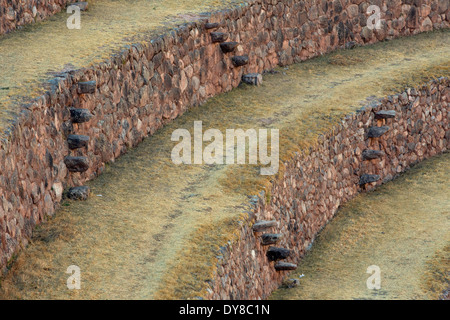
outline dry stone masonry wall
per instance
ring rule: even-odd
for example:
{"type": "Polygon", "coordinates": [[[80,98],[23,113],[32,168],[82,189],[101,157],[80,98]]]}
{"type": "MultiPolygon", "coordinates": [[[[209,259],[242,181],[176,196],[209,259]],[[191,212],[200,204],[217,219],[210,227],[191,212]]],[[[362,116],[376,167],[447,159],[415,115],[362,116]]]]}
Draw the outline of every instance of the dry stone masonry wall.
{"type": "MultiPolygon", "coordinates": [[[[110,162],[192,106],[198,105],[210,97],[234,89],[243,79],[257,84],[260,79],[259,74],[276,66],[294,63],[343,47],[363,44],[449,26],[449,8],[446,0],[387,1],[337,0],[331,1],[253,0],[242,6],[216,12],[158,36],[148,43],[129,46],[102,63],[88,68],[63,73],[52,81],[52,88],[44,95],[24,106],[19,115],[0,142],[0,267],[4,269],[7,263],[20,248],[26,245],[34,226],[54,214],[66,188],[79,187],[102,172],[106,163],[110,162]],[[366,27],[367,17],[366,10],[371,3],[381,7],[382,29],[373,31],[366,27]]],[[[330,199],[318,199],[326,203],[319,207],[323,216],[304,221],[303,229],[307,234],[302,233],[306,243],[333,213],[327,212],[330,199]]],[[[360,165],[361,174],[378,174],[382,180],[388,176],[382,170],[393,170],[384,160],[374,159],[360,165]]],[[[225,286],[222,291],[214,284],[212,297],[257,297],[267,295],[267,290],[248,293],[238,285],[240,296],[225,286]]],[[[360,188],[351,184],[354,180],[341,181],[336,178],[336,192],[342,192],[341,203],[360,188]]],[[[348,140],[359,139],[364,129],[362,125],[354,132],[342,131],[348,140]]],[[[308,191],[315,186],[311,176],[295,185],[308,191]]],[[[408,149],[414,142],[418,152],[425,152],[424,146],[414,141],[408,141],[408,149]]],[[[282,197],[274,203],[285,202],[282,189],[275,189],[273,194],[282,197]]],[[[264,276],[278,281],[282,276],[269,271],[264,276]]],[[[397,158],[396,170],[406,168],[403,158],[397,158]]],[[[348,169],[329,173],[353,176],[353,172],[348,169]]],[[[304,158],[312,161],[308,168],[323,158],[311,156],[304,158]]],[[[393,123],[385,135],[389,136],[399,123],[393,123]]],[[[330,135],[328,143],[333,145],[337,138],[330,135]]],[[[422,126],[428,128],[428,112],[422,126]]],[[[261,218],[267,215],[261,206],[259,210],[261,218]]],[[[388,146],[397,146],[397,138],[393,139],[388,146]]],[[[440,89],[436,89],[440,100],[443,96],[440,89]]],[[[364,112],[368,118],[361,123],[369,121],[370,113],[364,112]]],[[[77,198],[81,189],[73,190],[77,198]]],[[[447,115],[443,108],[441,114],[444,119],[447,115]]],[[[367,151],[371,158],[377,153],[367,151]]],[[[440,107],[446,106],[446,101],[441,101],[440,107]]],[[[288,224],[281,224],[279,228],[287,228],[288,224]]],[[[404,148],[402,139],[398,146],[404,148]]],[[[300,228],[297,222],[292,228],[300,228]]],[[[302,252],[298,248],[294,256],[302,252]]],[[[4,13],[0,19],[3,26],[4,13]]],[[[244,233],[242,239],[249,240],[244,233]]]]}
{"type": "Polygon", "coordinates": [[[0,35],[10,32],[20,26],[23,26],[32,23],[41,21],[54,14],[64,10],[69,3],[78,1],[76,0],[4,0],[0,0],[0,35]]]}

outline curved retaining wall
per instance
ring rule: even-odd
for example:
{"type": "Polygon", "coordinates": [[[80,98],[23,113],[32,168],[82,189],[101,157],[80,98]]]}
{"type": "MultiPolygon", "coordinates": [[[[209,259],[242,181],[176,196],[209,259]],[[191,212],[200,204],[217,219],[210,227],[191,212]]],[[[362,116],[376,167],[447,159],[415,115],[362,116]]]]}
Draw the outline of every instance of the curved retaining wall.
{"type": "Polygon", "coordinates": [[[13,255],[27,242],[35,225],[54,213],[61,199],[64,188],[81,185],[101,173],[106,163],[112,161],[147,136],[188,109],[217,94],[230,90],[239,84],[244,74],[269,70],[279,64],[284,65],[310,58],[347,45],[370,43],[385,39],[449,26],[448,1],[435,0],[411,1],[386,1],[336,0],[332,1],[254,0],[242,6],[213,13],[208,18],[189,23],[156,38],[144,45],[138,44],[127,48],[101,64],[88,68],[61,74],[51,82],[51,89],[44,95],[24,106],[20,114],[1,140],[0,153],[0,266],[4,268],[13,255]],[[367,7],[376,3],[382,9],[383,28],[375,32],[367,28],[367,7]],[[228,42],[238,42],[236,47],[228,42]]]}
{"type": "Polygon", "coordinates": [[[206,299],[263,299],[279,286],[287,272],[274,270],[277,262],[269,262],[267,255],[269,246],[290,249],[291,255],[283,261],[295,264],[303,255],[312,242],[315,236],[335,214],[339,206],[365,189],[369,190],[390,180],[416,163],[434,155],[449,150],[450,146],[450,82],[448,78],[442,78],[418,88],[407,90],[400,94],[390,96],[380,101],[367,106],[344,120],[326,135],[320,137],[316,146],[311,148],[307,154],[296,154],[286,165],[286,171],[283,177],[273,185],[269,204],[265,202],[265,195],[261,196],[255,204],[255,209],[242,224],[239,240],[222,248],[221,258],[217,265],[217,273],[210,285],[206,299]],[[255,221],[275,221],[275,226],[255,232],[252,228],[255,221]],[[270,245],[263,245],[261,237],[265,234],[278,234],[282,236],[279,241],[270,245]],[[381,110],[395,111],[395,117],[379,121],[377,117],[394,114],[381,112],[381,110]],[[377,181],[362,185],[362,179],[368,174],[377,181]],[[373,128],[386,128],[386,132],[377,137],[371,137],[377,129],[373,128]]]}
{"type": "Polygon", "coordinates": [[[4,0],[0,0],[0,35],[10,32],[17,28],[17,27],[32,23],[41,21],[50,16],[61,11],[66,7],[68,3],[77,2],[77,0],[4,0]]]}

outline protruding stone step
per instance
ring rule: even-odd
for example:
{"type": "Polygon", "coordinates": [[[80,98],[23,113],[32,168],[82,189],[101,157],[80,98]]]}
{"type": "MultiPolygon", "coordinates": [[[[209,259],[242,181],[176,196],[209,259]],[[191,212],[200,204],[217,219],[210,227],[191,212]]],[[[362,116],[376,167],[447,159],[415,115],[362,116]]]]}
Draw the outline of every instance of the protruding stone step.
{"type": "Polygon", "coordinates": [[[380,176],[379,175],[371,174],[363,174],[360,178],[359,185],[364,185],[368,183],[376,182],[376,181],[380,180],[380,176]]]}
{"type": "Polygon", "coordinates": [[[219,23],[206,23],[205,25],[205,29],[209,30],[210,29],[215,29],[219,27],[219,23]]]}
{"type": "Polygon", "coordinates": [[[79,186],[77,187],[73,187],[68,190],[67,195],[68,198],[74,200],[87,200],[89,196],[90,190],[91,189],[87,186],[79,186]]]}
{"type": "Polygon", "coordinates": [[[211,38],[213,43],[217,43],[224,42],[228,39],[228,35],[227,33],[219,32],[211,32],[211,38]]]}
{"type": "Polygon", "coordinates": [[[87,157],[83,156],[68,156],[64,158],[64,162],[67,168],[70,172],[82,172],[86,171],[89,167],[89,162],[87,157]]]}
{"type": "Polygon", "coordinates": [[[228,53],[234,51],[238,44],[238,42],[224,42],[220,44],[221,49],[224,53],[228,53]]]}
{"type": "Polygon", "coordinates": [[[280,234],[273,234],[269,233],[267,234],[263,234],[261,237],[261,241],[262,245],[267,245],[276,244],[281,239],[282,235],[280,234]]]}
{"type": "Polygon", "coordinates": [[[253,226],[253,231],[257,232],[277,226],[277,224],[276,220],[267,221],[265,220],[259,220],[261,221],[257,221],[253,226]]]}
{"type": "Polygon", "coordinates": [[[249,61],[249,57],[246,55],[242,55],[244,56],[236,56],[232,57],[232,61],[235,66],[237,67],[247,65],[249,61]]]}
{"type": "Polygon", "coordinates": [[[261,74],[257,73],[251,73],[243,75],[242,80],[245,83],[250,85],[254,85],[258,86],[262,84],[263,79],[261,74]]]}
{"type": "Polygon", "coordinates": [[[81,94],[90,94],[95,93],[96,85],[96,81],[87,81],[85,82],[79,82],[78,85],[78,92],[81,94]]]}
{"type": "Polygon", "coordinates": [[[267,252],[266,254],[270,262],[271,261],[275,261],[285,259],[290,256],[291,252],[291,250],[283,248],[274,247],[270,247],[267,252]]]}
{"type": "Polygon", "coordinates": [[[384,157],[385,153],[384,152],[379,150],[375,150],[365,149],[362,153],[363,160],[368,160],[379,159],[383,157],[384,157]]]}
{"type": "Polygon", "coordinates": [[[384,119],[395,118],[396,113],[395,110],[382,110],[375,113],[375,118],[378,119],[384,119]]]}
{"type": "Polygon", "coordinates": [[[72,150],[80,148],[85,147],[87,146],[90,138],[88,137],[90,136],[83,135],[79,135],[69,134],[67,140],[69,148],[70,149],[72,150]]]}
{"type": "Polygon", "coordinates": [[[369,128],[368,133],[368,137],[371,138],[378,138],[380,137],[387,132],[390,128],[387,126],[382,126],[380,127],[373,127],[369,128]]]}
{"type": "Polygon", "coordinates": [[[81,123],[88,122],[93,116],[91,112],[87,109],[70,108],[70,112],[71,120],[73,123],[81,123]]]}
{"type": "Polygon", "coordinates": [[[297,265],[292,263],[282,262],[277,262],[275,266],[275,269],[278,271],[284,271],[293,270],[297,269],[297,265]]]}

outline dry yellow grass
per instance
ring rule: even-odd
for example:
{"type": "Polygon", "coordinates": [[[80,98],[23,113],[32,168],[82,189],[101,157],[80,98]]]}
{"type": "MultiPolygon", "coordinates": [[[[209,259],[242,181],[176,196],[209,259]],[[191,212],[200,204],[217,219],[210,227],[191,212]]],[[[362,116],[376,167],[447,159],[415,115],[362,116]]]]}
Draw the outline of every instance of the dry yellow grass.
{"type": "Polygon", "coordinates": [[[349,55],[345,56],[344,56],[340,54],[336,54],[332,56],[331,56],[328,61],[330,64],[335,65],[348,66],[363,62],[363,60],[359,58],[350,56],[349,55]]]}
{"type": "MultiPolygon", "coordinates": [[[[428,292],[432,294],[432,298],[434,299],[450,288],[450,243],[448,243],[443,249],[439,249],[432,258],[427,259],[426,269],[423,275],[422,280],[422,288],[423,292],[428,292]]],[[[450,213],[450,207],[449,209],[448,213],[450,213]]]]}

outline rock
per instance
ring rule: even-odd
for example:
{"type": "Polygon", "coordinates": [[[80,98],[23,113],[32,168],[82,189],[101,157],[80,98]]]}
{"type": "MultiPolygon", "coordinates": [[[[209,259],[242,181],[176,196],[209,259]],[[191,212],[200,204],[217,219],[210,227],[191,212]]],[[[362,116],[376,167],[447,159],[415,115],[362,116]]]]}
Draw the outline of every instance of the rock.
{"type": "Polygon", "coordinates": [[[52,189],[54,192],[56,197],[56,201],[60,201],[62,197],[63,191],[63,186],[61,182],[57,182],[52,185],[52,189]]]}
{"type": "Polygon", "coordinates": [[[368,183],[376,182],[376,181],[380,180],[380,176],[379,175],[371,174],[363,174],[360,178],[359,185],[364,185],[368,183]]]}
{"type": "Polygon", "coordinates": [[[86,171],[89,167],[89,162],[87,158],[88,157],[80,156],[68,156],[64,158],[64,162],[67,168],[70,172],[82,172],[86,171]]]}
{"type": "Polygon", "coordinates": [[[72,121],[69,120],[64,122],[61,125],[61,130],[64,135],[67,136],[73,132],[74,131],[73,126],[73,125],[72,121]]]}
{"type": "Polygon", "coordinates": [[[91,189],[87,186],[79,186],[77,187],[73,187],[68,190],[67,195],[68,198],[74,200],[87,200],[89,196],[90,190],[91,189]]]}
{"type": "Polygon", "coordinates": [[[448,0],[439,0],[438,2],[438,6],[439,14],[445,14],[448,9],[449,9],[449,5],[450,5],[448,0]]]}
{"type": "Polygon", "coordinates": [[[361,37],[367,42],[370,41],[373,36],[373,31],[369,28],[366,26],[362,29],[361,33],[361,37]]]}
{"type": "Polygon", "coordinates": [[[3,249],[7,252],[14,252],[16,249],[18,244],[16,240],[9,235],[7,232],[3,233],[4,237],[4,241],[2,238],[2,245],[3,249]]]}
{"type": "Polygon", "coordinates": [[[318,9],[316,5],[312,5],[309,9],[307,13],[309,20],[316,20],[318,17],[318,9]]]}
{"type": "Polygon", "coordinates": [[[380,127],[371,127],[368,131],[368,137],[371,138],[378,138],[380,137],[387,132],[390,128],[387,126],[384,126],[380,127]]]}
{"type": "Polygon", "coordinates": [[[34,204],[38,203],[40,199],[41,192],[40,188],[37,183],[33,182],[32,186],[31,187],[31,197],[34,204]]]}
{"type": "Polygon", "coordinates": [[[87,81],[85,82],[79,82],[78,85],[78,92],[81,94],[91,94],[95,92],[96,86],[96,81],[87,81]]]}
{"type": "Polygon", "coordinates": [[[291,250],[283,248],[274,247],[270,247],[267,252],[266,255],[268,257],[269,261],[273,261],[285,259],[290,256],[291,252],[291,250]]]}
{"type": "Polygon", "coordinates": [[[226,41],[228,38],[228,34],[221,32],[211,32],[211,39],[213,43],[222,42],[226,41]]]}
{"type": "Polygon", "coordinates": [[[352,49],[356,47],[356,42],[354,41],[348,41],[350,42],[346,42],[345,47],[345,49],[352,49]]]}
{"type": "Polygon", "coordinates": [[[243,75],[242,80],[245,83],[250,85],[254,85],[258,86],[262,84],[263,79],[261,74],[257,73],[251,73],[249,74],[243,75]]]}
{"type": "Polygon", "coordinates": [[[7,20],[14,21],[16,20],[16,13],[13,9],[12,7],[9,7],[6,12],[5,16],[7,20]]]}
{"type": "Polygon", "coordinates": [[[427,31],[431,31],[433,28],[433,24],[430,18],[428,17],[427,17],[423,20],[422,25],[422,27],[427,31]]]}
{"type": "Polygon", "coordinates": [[[407,15],[406,22],[407,27],[410,28],[416,28],[416,27],[418,23],[418,16],[417,9],[415,6],[411,6],[411,7],[407,15]]]}
{"type": "Polygon", "coordinates": [[[409,142],[411,143],[407,143],[408,150],[410,151],[414,151],[416,147],[416,144],[413,142],[409,142]]]}
{"type": "Polygon", "coordinates": [[[292,263],[283,262],[279,262],[275,265],[275,269],[278,271],[282,271],[295,270],[297,267],[297,265],[292,263]]]}
{"type": "Polygon", "coordinates": [[[74,5],[79,7],[81,11],[86,11],[88,8],[88,2],[83,1],[81,2],[70,3],[69,5],[74,5]]]}
{"type": "Polygon", "coordinates": [[[24,20],[26,24],[30,23],[34,20],[33,19],[32,15],[27,12],[25,12],[23,18],[24,16],[24,20]]]}
{"type": "Polygon", "coordinates": [[[246,55],[242,55],[244,56],[236,56],[232,57],[232,60],[233,64],[237,67],[242,66],[248,64],[249,60],[249,57],[246,55]]]}
{"type": "Polygon", "coordinates": [[[71,150],[80,148],[85,147],[87,146],[90,138],[88,137],[90,136],[82,135],[78,135],[70,134],[67,139],[68,145],[71,150]]]}
{"type": "Polygon", "coordinates": [[[396,113],[395,110],[382,110],[375,113],[375,118],[378,119],[382,119],[395,118],[396,113]]]}
{"type": "Polygon", "coordinates": [[[219,23],[206,23],[205,25],[205,29],[215,29],[219,27],[219,23]]]}
{"type": "Polygon", "coordinates": [[[268,233],[270,234],[263,234],[261,237],[261,241],[262,245],[268,245],[277,243],[281,238],[283,236],[280,234],[274,234],[268,233]]]}
{"type": "Polygon", "coordinates": [[[343,9],[342,5],[340,1],[341,0],[334,0],[333,3],[333,8],[335,13],[337,14],[341,13],[341,12],[343,9]]]}
{"type": "Polygon", "coordinates": [[[276,220],[267,221],[265,220],[259,220],[261,221],[257,221],[253,226],[253,231],[257,232],[270,228],[278,226],[276,220]]]}
{"type": "Polygon", "coordinates": [[[55,210],[51,195],[47,192],[46,192],[44,196],[44,209],[46,214],[50,216],[51,216],[54,214],[55,210]]]}
{"type": "Polygon", "coordinates": [[[220,44],[221,49],[224,53],[228,53],[234,51],[238,44],[238,42],[224,42],[220,44]]]}
{"type": "Polygon", "coordinates": [[[383,151],[377,150],[372,150],[366,149],[362,151],[362,156],[364,160],[370,160],[382,158],[385,154],[383,151]]]}
{"type": "Polygon", "coordinates": [[[87,109],[70,108],[70,113],[71,119],[73,123],[81,123],[88,122],[93,116],[91,112],[87,109]]]}
{"type": "Polygon", "coordinates": [[[350,18],[354,18],[358,16],[359,14],[359,6],[355,4],[352,4],[348,6],[347,11],[350,18]]]}

